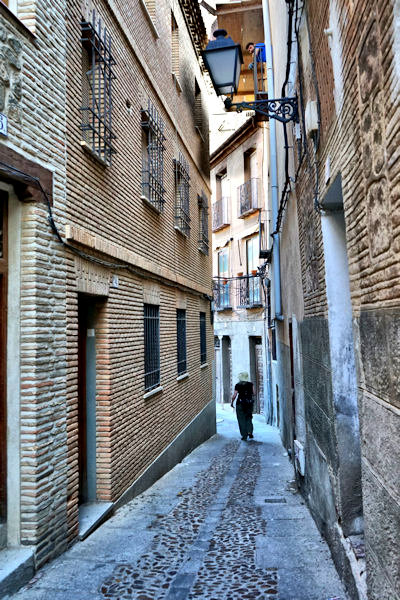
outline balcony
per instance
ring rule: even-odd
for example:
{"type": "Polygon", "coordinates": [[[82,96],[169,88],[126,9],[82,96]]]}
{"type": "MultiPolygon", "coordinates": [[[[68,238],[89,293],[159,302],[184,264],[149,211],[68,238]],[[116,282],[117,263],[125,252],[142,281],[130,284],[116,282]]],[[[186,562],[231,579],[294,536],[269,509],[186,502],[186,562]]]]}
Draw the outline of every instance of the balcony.
{"type": "Polygon", "coordinates": [[[261,280],[259,276],[244,276],[236,279],[236,304],[237,308],[254,308],[263,306],[262,297],[261,280]]]}
{"type": "Polygon", "coordinates": [[[261,200],[259,192],[259,186],[260,180],[257,178],[253,178],[238,187],[238,217],[243,218],[257,211],[261,208],[261,200]]]}
{"type": "Polygon", "coordinates": [[[212,225],[213,233],[229,225],[230,224],[229,217],[229,208],[230,198],[224,197],[217,201],[213,204],[212,217],[212,225]]]}
{"type": "Polygon", "coordinates": [[[228,280],[218,279],[213,281],[213,287],[214,305],[216,311],[220,311],[230,309],[232,308],[231,299],[231,289],[232,281],[228,280]]]}

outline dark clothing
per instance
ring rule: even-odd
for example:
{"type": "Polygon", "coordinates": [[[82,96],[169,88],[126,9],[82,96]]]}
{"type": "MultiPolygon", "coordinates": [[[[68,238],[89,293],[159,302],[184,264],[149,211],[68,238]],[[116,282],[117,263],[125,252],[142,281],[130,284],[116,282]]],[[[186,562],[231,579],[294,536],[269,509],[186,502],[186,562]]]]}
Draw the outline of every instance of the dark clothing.
{"type": "Polygon", "coordinates": [[[253,409],[253,384],[250,382],[241,381],[235,385],[235,390],[238,394],[236,405],[236,411],[240,432],[242,439],[247,439],[248,435],[253,435],[253,429],[252,417],[253,409]]]}
{"type": "Polygon", "coordinates": [[[248,435],[252,435],[253,433],[252,412],[252,408],[246,408],[241,404],[237,402],[236,407],[236,413],[240,432],[242,439],[247,439],[248,435]]]}
{"type": "Polygon", "coordinates": [[[250,382],[241,381],[235,385],[235,389],[238,393],[238,401],[244,404],[249,403],[253,401],[253,384],[250,382]]]}

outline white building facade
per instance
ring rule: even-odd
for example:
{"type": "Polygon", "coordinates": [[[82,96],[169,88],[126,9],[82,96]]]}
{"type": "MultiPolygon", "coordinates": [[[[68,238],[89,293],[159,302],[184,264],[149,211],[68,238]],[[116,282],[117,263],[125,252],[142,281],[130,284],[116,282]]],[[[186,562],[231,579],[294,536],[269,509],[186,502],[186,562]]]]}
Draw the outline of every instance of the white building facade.
{"type": "Polygon", "coordinates": [[[268,180],[268,123],[256,121],[251,117],[211,155],[213,251],[214,305],[214,322],[216,373],[216,400],[221,403],[229,402],[240,372],[247,371],[256,389],[255,412],[269,416],[271,411],[270,402],[270,383],[268,357],[268,311],[267,307],[268,281],[263,267],[265,260],[260,258],[260,249],[269,227],[267,210],[268,180]]]}

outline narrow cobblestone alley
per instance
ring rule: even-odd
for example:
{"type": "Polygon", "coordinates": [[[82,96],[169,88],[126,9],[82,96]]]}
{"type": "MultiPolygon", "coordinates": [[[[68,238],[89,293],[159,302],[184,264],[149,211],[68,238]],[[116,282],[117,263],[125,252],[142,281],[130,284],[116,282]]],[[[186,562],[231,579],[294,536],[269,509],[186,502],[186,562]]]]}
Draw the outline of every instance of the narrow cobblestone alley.
{"type": "Polygon", "coordinates": [[[332,562],[328,547],[322,539],[300,495],[295,492],[292,481],[292,468],[281,445],[277,431],[264,423],[262,417],[255,416],[255,441],[243,442],[239,440],[235,417],[230,407],[218,410],[218,434],[200,447],[147,491],[129,503],[85,540],[77,543],[61,557],[42,568],[31,582],[11,598],[15,600],[162,600],[235,600],[259,598],[286,600],[346,600],[346,596],[332,562]]]}

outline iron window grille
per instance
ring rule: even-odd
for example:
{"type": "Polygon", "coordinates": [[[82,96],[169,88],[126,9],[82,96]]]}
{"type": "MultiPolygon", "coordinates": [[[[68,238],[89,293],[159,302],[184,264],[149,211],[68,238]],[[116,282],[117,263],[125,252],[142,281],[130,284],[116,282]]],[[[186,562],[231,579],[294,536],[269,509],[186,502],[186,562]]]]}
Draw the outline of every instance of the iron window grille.
{"type": "Polygon", "coordinates": [[[190,186],[189,165],[181,153],[179,153],[179,158],[174,160],[175,184],[175,228],[186,236],[189,236],[190,230],[190,186]]]}
{"type": "Polygon", "coordinates": [[[165,138],[164,133],[165,125],[157,110],[149,99],[147,110],[141,109],[141,124],[142,130],[145,140],[145,147],[143,152],[142,175],[142,195],[155,207],[157,211],[162,212],[165,201],[164,174],[164,144],[165,138]]]}
{"type": "Polygon", "coordinates": [[[81,24],[81,40],[83,48],[83,104],[81,108],[82,118],[81,128],[83,135],[82,145],[90,150],[92,154],[108,165],[111,165],[112,155],[115,151],[112,143],[116,138],[112,130],[112,83],[115,78],[112,67],[116,64],[111,52],[111,36],[103,25],[100,17],[97,17],[95,9],[93,9],[91,21],[82,19],[81,24]]]}
{"type": "Polygon", "coordinates": [[[160,382],[160,329],[159,306],[146,304],[144,306],[144,349],[145,391],[149,391],[159,386],[160,382]]]}
{"type": "Polygon", "coordinates": [[[206,331],[206,313],[204,312],[200,312],[200,363],[204,365],[207,361],[207,354],[206,331]]]}
{"type": "Polygon", "coordinates": [[[182,309],[177,309],[177,370],[179,375],[186,373],[187,369],[186,340],[186,310],[182,309]]]}
{"type": "Polygon", "coordinates": [[[208,231],[209,227],[208,220],[208,201],[207,197],[203,191],[198,197],[199,215],[199,237],[198,248],[203,254],[208,255],[209,251],[209,244],[208,231]]]}

